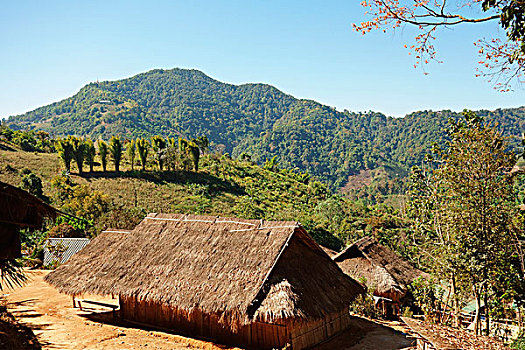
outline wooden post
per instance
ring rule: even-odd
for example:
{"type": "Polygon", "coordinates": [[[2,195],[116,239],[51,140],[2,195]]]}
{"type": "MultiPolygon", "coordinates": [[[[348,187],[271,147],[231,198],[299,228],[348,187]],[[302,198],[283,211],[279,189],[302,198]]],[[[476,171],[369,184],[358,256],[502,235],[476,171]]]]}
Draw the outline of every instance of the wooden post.
{"type": "Polygon", "coordinates": [[[72,298],[73,308],[76,308],[75,300],[75,296],[73,294],[72,298]]]}

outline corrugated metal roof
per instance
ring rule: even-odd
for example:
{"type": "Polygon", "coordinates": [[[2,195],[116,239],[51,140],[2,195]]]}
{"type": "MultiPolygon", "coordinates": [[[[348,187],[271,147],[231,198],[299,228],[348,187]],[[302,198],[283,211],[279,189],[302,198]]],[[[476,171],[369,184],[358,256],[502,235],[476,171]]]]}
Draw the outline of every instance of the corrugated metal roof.
{"type": "Polygon", "coordinates": [[[90,241],[88,238],[49,238],[46,242],[44,249],[44,266],[51,265],[60,259],[60,265],[66,262],[70,259],[72,255],[84,248],[90,241]]]}

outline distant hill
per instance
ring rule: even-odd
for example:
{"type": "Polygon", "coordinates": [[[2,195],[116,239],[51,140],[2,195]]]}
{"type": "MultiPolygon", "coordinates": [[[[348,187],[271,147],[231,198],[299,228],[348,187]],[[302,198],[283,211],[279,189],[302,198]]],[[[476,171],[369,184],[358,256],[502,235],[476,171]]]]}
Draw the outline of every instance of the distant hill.
{"type": "MultiPolygon", "coordinates": [[[[401,170],[376,172],[371,174],[386,174],[387,181],[404,176],[411,166],[420,164],[433,143],[442,141],[448,118],[459,115],[450,111],[425,111],[412,113],[403,118],[393,118],[375,112],[363,113],[342,112],[311,100],[296,99],[267,84],[251,84],[235,85],[219,82],[199,71],[178,69],[162,70],[157,69],[122,80],[92,83],[85,86],[74,96],[24,114],[10,117],[7,122],[10,127],[46,130],[55,136],[72,134],[106,138],[116,134],[126,137],[148,137],[154,135],[191,137],[206,134],[213,145],[235,156],[244,152],[249,153],[254,161],[260,163],[275,156],[283,167],[305,170],[327,182],[334,189],[350,189],[355,192],[354,176],[379,168],[401,170]]],[[[491,121],[497,121],[505,134],[513,137],[512,142],[517,146],[520,135],[525,131],[525,107],[513,109],[500,109],[493,111],[477,111],[491,121]]],[[[393,185],[385,192],[395,193],[397,185],[393,185]]]]}

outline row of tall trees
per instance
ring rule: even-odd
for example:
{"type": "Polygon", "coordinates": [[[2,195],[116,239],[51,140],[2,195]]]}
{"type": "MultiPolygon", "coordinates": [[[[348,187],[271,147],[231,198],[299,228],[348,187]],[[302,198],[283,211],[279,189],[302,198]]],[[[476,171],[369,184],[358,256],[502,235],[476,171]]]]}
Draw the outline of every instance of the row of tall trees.
{"type": "Polygon", "coordinates": [[[209,142],[206,136],[201,136],[191,140],[170,138],[166,139],[157,135],[150,139],[142,138],[122,141],[119,136],[112,136],[109,142],[98,140],[95,144],[91,139],[71,136],[55,140],[55,147],[67,172],[71,172],[71,164],[74,160],[80,174],[84,173],[84,165],[88,164],[90,173],[94,171],[95,158],[98,155],[103,171],[107,171],[108,158],[113,162],[115,172],[119,172],[122,159],[126,156],[131,165],[133,171],[138,156],[142,171],[145,171],[148,163],[148,155],[152,152],[158,170],[163,171],[166,166],[170,170],[182,169],[198,171],[200,155],[208,150],[209,142]]]}

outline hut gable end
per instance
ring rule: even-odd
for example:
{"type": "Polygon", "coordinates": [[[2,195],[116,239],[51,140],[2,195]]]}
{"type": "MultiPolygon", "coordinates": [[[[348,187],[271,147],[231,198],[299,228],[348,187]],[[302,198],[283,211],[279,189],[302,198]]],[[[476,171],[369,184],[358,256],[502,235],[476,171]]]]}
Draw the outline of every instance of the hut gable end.
{"type": "Polygon", "coordinates": [[[409,263],[387,247],[380,244],[372,237],[366,236],[355,242],[333,258],[333,259],[342,269],[346,273],[356,279],[364,278],[369,286],[375,287],[378,295],[390,297],[396,299],[404,296],[408,290],[408,286],[419,276],[426,276],[426,274],[409,263]]]}

